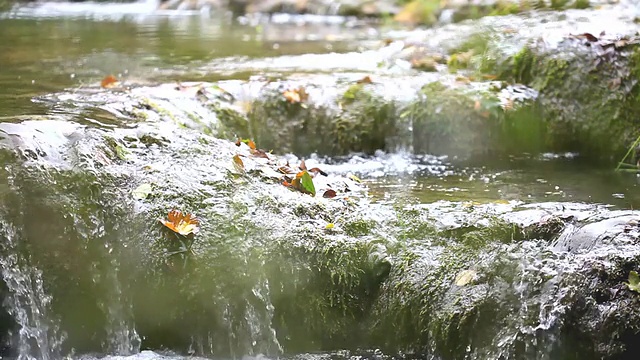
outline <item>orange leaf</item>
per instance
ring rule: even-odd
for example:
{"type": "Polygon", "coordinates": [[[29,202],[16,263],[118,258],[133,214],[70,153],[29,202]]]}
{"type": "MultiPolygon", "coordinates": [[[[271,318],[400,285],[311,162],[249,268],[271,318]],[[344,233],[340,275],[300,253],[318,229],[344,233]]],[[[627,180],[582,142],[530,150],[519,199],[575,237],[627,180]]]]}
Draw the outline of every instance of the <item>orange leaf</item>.
{"type": "Polygon", "coordinates": [[[368,75],[357,81],[357,84],[369,84],[373,83],[373,82],[370,76],[369,77],[368,75]]]}
{"type": "Polygon", "coordinates": [[[282,166],[278,168],[278,171],[284,174],[292,174],[294,171],[288,166],[282,166]]]}
{"type": "Polygon", "coordinates": [[[335,190],[331,189],[327,190],[326,190],[323,195],[324,198],[333,198],[337,196],[337,194],[335,190]]]}
{"type": "Polygon", "coordinates": [[[104,88],[111,88],[116,86],[118,82],[117,78],[116,77],[112,75],[109,75],[102,79],[101,83],[101,87],[104,88]]]}
{"type": "Polygon", "coordinates": [[[238,170],[243,170],[244,168],[244,164],[239,154],[237,154],[233,156],[233,158],[234,164],[238,170]]]}
{"type": "Polygon", "coordinates": [[[256,150],[256,146],[254,142],[255,141],[253,141],[249,139],[247,142],[247,144],[251,150],[256,150]]]}
{"type": "Polygon", "coordinates": [[[196,217],[191,214],[186,213],[184,214],[178,210],[171,210],[168,214],[168,220],[159,220],[163,225],[175,232],[181,235],[185,236],[197,233],[199,229],[198,227],[199,221],[196,217]]]}

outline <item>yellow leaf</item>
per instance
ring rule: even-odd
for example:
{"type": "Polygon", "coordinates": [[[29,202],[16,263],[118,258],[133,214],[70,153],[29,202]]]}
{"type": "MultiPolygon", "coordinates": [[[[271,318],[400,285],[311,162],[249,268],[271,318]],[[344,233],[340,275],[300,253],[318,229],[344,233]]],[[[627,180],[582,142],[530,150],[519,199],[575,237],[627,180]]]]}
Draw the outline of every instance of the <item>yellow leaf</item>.
{"type": "Polygon", "coordinates": [[[333,224],[335,223],[328,223],[325,227],[325,229],[329,230],[333,229],[335,225],[333,224]]]}
{"type": "Polygon", "coordinates": [[[358,183],[362,183],[362,180],[353,174],[349,173],[347,177],[352,180],[358,183]]]}

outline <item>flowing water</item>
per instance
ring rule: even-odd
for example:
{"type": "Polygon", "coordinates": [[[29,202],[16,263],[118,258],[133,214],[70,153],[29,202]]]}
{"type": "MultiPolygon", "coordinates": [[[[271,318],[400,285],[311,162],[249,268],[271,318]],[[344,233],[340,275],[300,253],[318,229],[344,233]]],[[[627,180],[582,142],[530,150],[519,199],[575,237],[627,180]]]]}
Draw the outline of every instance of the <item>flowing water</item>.
{"type": "MultiPolygon", "coordinates": [[[[303,16],[268,19],[258,17],[237,19],[226,13],[175,11],[153,12],[155,2],[125,4],[48,3],[14,9],[0,16],[0,121],[11,122],[48,116],[89,126],[105,126],[81,113],[71,112],[68,108],[32,101],[36,97],[56,92],[80,90],[110,74],[138,85],[180,81],[214,81],[224,79],[246,79],[254,75],[280,76],[287,73],[303,73],[309,69],[287,67],[287,56],[315,53],[346,53],[362,49],[381,40],[383,30],[349,18],[303,16]],[[284,64],[260,71],[260,58],[274,58],[284,64]],[[236,66],[252,62],[252,66],[236,66]]],[[[399,153],[370,156],[353,155],[346,158],[316,159],[328,164],[324,171],[344,174],[355,173],[368,185],[374,202],[383,204],[402,199],[421,205],[443,200],[479,203],[515,200],[527,202],[566,201],[604,204],[621,209],[640,208],[640,196],[636,174],[614,172],[610,167],[585,163],[578,154],[521,155],[496,159],[461,160],[399,153]]],[[[56,314],[52,311],[53,291],[44,285],[42,268],[48,263],[31,259],[22,248],[27,246],[12,223],[0,219],[0,264],[7,295],[3,305],[15,324],[8,329],[4,345],[12,348],[7,355],[23,359],[56,359],[66,354],[62,346],[68,335],[61,328],[56,314]]],[[[93,249],[85,243],[85,250],[97,256],[90,276],[104,294],[96,308],[106,316],[104,338],[86,340],[99,343],[114,360],[139,352],[142,340],[132,319],[129,292],[122,280],[128,275],[118,259],[109,256],[114,251],[126,254],[128,250],[105,241],[105,248],[93,249]]],[[[251,288],[252,294],[241,309],[226,307],[221,321],[232,335],[242,329],[248,335],[244,338],[229,335],[226,346],[232,349],[254,349],[246,358],[261,358],[261,353],[279,353],[282,349],[271,324],[275,315],[270,299],[271,288],[266,280],[251,288]],[[240,310],[247,321],[239,323],[230,317],[240,310]]],[[[214,353],[212,339],[191,338],[191,351],[198,354],[214,353]]],[[[160,355],[144,350],[131,359],[160,359],[160,355]]],[[[101,234],[87,234],[88,238],[103,238],[108,220],[92,219],[103,227],[101,234]]],[[[339,354],[305,355],[309,358],[338,358],[348,356],[339,354]]],[[[56,222],[55,217],[43,216],[38,223],[56,222]]],[[[11,169],[4,169],[3,179],[11,180],[11,169]]],[[[361,71],[357,63],[360,58],[354,55],[354,72],[361,71]]],[[[38,203],[31,199],[15,206],[38,203]]],[[[235,353],[235,358],[243,358],[244,353],[235,353]]],[[[375,353],[366,355],[375,358],[380,355],[375,353]]]]}

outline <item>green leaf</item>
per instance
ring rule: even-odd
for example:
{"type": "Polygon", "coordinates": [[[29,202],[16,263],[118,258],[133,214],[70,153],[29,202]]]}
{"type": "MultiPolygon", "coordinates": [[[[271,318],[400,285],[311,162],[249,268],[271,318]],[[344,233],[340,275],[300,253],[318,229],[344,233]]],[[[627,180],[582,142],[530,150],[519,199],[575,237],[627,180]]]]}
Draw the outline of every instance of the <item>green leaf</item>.
{"type": "Polygon", "coordinates": [[[629,274],[628,283],[626,283],[629,289],[630,290],[635,292],[640,293],[640,277],[636,271],[631,271],[629,274]]]}
{"type": "Polygon", "coordinates": [[[308,172],[305,170],[301,178],[301,184],[304,190],[313,196],[315,196],[316,192],[312,179],[308,172]]]}
{"type": "Polygon", "coordinates": [[[139,186],[135,189],[133,190],[132,194],[135,199],[141,200],[146,199],[151,192],[152,192],[152,188],[151,184],[145,183],[139,186]]]}

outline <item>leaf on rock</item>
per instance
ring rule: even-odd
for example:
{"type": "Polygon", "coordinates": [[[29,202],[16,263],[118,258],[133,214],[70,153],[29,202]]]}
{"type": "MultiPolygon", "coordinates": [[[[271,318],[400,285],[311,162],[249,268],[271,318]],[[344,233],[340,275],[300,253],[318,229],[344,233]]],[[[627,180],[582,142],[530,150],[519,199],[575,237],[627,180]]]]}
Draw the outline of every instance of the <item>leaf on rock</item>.
{"type": "Polygon", "coordinates": [[[243,143],[247,144],[248,147],[252,150],[256,150],[256,146],[254,141],[250,139],[244,139],[238,138],[238,139],[235,144],[237,146],[239,146],[243,143]]]}
{"type": "Polygon", "coordinates": [[[269,157],[267,153],[263,150],[259,149],[251,149],[250,151],[253,156],[255,157],[264,158],[268,159],[269,157]]]}
{"type": "Polygon", "coordinates": [[[192,234],[196,234],[198,230],[199,221],[194,215],[186,213],[184,214],[178,210],[171,210],[168,214],[168,220],[159,220],[163,225],[175,232],[181,235],[186,236],[192,234]]]}
{"type": "Polygon", "coordinates": [[[145,183],[139,186],[135,189],[133,190],[132,194],[135,199],[142,200],[147,198],[152,191],[152,187],[151,184],[145,183]]]}
{"type": "Polygon", "coordinates": [[[347,177],[352,180],[358,183],[362,183],[362,180],[355,175],[350,173],[349,173],[347,177]]]}
{"type": "Polygon", "coordinates": [[[283,165],[285,166],[280,166],[278,169],[279,172],[285,174],[292,174],[294,173],[293,169],[292,169],[287,165],[283,165]]]}
{"type": "Polygon", "coordinates": [[[303,192],[307,192],[313,196],[315,196],[316,193],[314,184],[312,179],[310,175],[307,171],[304,171],[296,175],[296,179],[300,179],[300,183],[302,186],[303,192]]]}
{"type": "Polygon", "coordinates": [[[101,83],[101,87],[104,88],[112,88],[118,85],[118,81],[116,77],[112,75],[109,75],[102,79],[101,83]]]}
{"type": "Polygon", "coordinates": [[[331,189],[327,190],[323,193],[323,198],[333,198],[337,196],[337,194],[335,190],[331,189]]]}
{"type": "Polygon", "coordinates": [[[640,293],[640,277],[636,271],[630,271],[628,279],[628,283],[624,283],[628,286],[629,290],[639,293],[640,293]]]}
{"type": "Polygon", "coordinates": [[[237,154],[233,156],[234,167],[239,171],[241,172],[244,171],[244,164],[239,154],[237,154]]]}
{"type": "Polygon", "coordinates": [[[284,97],[289,103],[296,104],[305,102],[308,98],[308,95],[304,87],[303,88],[302,86],[295,89],[290,89],[283,92],[284,97]]]}
{"type": "Polygon", "coordinates": [[[318,174],[325,176],[328,176],[328,174],[317,167],[315,167],[309,170],[308,171],[314,174],[315,177],[318,174]]]}
{"type": "Polygon", "coordinates": [[[299,166],[299,169],[302,170],[307,170],[306,164],[304,160],[301,160],[301,162],[299,166]]]}
{"type": "Polygon", "coordinates": [[[282,185],[286,186],[299,191],[310,195],[314,197],[316,193],[314,184],[312,179],[309,173],[305,170],[297,173],[295,179],[291,180],[285,176],[282,185]]]}
{"type": "Polygon", "coordinates": [[[370,76],[368,75],[357,81],[357,84],[372,84],[373,82],[370,76]]]}

